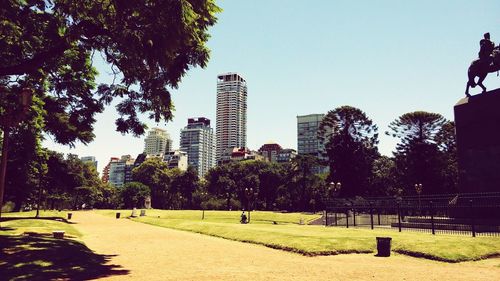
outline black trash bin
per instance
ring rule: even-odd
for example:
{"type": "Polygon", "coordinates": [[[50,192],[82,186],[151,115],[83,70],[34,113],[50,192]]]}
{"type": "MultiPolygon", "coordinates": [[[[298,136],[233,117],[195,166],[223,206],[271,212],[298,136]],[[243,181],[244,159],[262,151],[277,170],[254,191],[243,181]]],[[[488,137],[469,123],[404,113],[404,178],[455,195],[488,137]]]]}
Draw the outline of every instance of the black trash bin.
{"type": "Polygon", "coordinates": [[[71,220],[72,217],[72,213],[67,213],[67,219],[70,220],[71,220]]]}
{"type": "Polygon", "coordinates": [[[121,214],[119,213],[121,212],[117,212],[116,215],[116,219],[119,219],[121,214]]]}
{"type": "Polygon", "coordinates": [[[391,248],[391,242],[392,238],[390,237],[376,237],[377,243],[377,252],[378,250],[377,256],[382,257],[388,257],[390,256],[391,248]]]}

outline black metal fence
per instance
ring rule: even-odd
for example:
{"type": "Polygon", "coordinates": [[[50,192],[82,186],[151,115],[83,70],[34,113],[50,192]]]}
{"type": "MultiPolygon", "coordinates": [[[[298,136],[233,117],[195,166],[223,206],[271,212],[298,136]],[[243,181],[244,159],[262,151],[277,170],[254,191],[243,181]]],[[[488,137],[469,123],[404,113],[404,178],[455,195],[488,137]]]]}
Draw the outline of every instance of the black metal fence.
{"type": "Polygon", "coordinates": [[[325,226],[361,227],[392,229],[411,231],[428,232],[434,234],[454,234],[492,236],[500,236],[500,193],[465,193],[463,194],[452,194],[425,196],[391,197],[377,198],[339,198],[325,201],[326,210],[324,216],[325,226]]]}

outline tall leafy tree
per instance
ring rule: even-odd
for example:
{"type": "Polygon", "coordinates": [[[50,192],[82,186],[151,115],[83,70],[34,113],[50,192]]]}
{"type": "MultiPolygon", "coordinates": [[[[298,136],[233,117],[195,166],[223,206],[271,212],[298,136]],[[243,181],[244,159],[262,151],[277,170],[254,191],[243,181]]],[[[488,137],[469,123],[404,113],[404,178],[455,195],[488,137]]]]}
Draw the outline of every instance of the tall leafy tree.
{"type": "Polygon", "coordinates": [[[205,177],[207,181],[207,191],[219,198],[225,199],[226,203],[226,208],[229,209],[231,208],[231,200],[238,197],[238,190],[237,190],[239,178],[240,180],[243,176],[241,164],[236,162],[233,162],[215,167],[209,170],[205,177]]]}
{"type": "Polygon", "coordinates": [[[175,177],[172,183],[174,189],[178,191],[179,195],[182,196],[183,200],[181,200],[181,209],[189,209],[193,208],[193,195],[195,191],[199,188],[199,183],[198,174],[195,168],[190,165],[187,170],[179,175],[180,176],[175,177]],[[186,204],[182,204],[185,200],[186,204]]]}
{"type": "Polygon", "coordinates": [[[325,144],[326,155],[328,159],[330,170],[329,181],[342,182],[341,196],[352,196],[365,194],[368,189],[368,182],[371,175],[372,165],[378,154],[377,146],[378,142],[378,127],[368,118],[364,112],[359,109],[349,106],[342,106],[333,110],[329,111],[321,123],[319,128],[318,135],[325,144]]]}
{"type": "Polygon", "coordinates": [[[160,159],[156,158],[152,158],[147,160],[137,167],[133,169],[132,173],[134,181],[136,181],[146,185],[151,189],[151,203],[153,208],[166,209],[178,209],[184,204],[183,189],[191,187],[186,187],[180,184],[186,183],[185,179],[182,179],[183,172],[176,168],[169,169],[167,164],[160,159]]]}
{"type": "Polygon", "coordinates": [[[93,139],[92,127],[95,120],[94,115],[99,112],[115,98],[121,98],[116,107],[120,117],[116,121],[117,130],[124,133],[131,132],[137,135],[144,133],[145,124],[140,121],[136,113],[150,112],[149,116],[157,121],[171,119],[173,107],[169,89],[178,87],[181,77],[193,66],[205,67],[210,54],[206,44],[209,37],[208,28],[216,23],[215,14],[220,11],[213,0],[159,0],[137,1],[109,0],[98,1],[34,0],[30,1],[3,1],[0,10],[0,28],[2,32],[0,43],[0,84],[9,92],[19,93],[21,88],[28,87],[44,102],[46,131],[54,136],[56,141],[65,144],[72,144],[77,140],[87,143],[93,139]],[[111,84],[101,84],[96,88],[96,72],[92,60],[100,55],[116,76],[111,84]]]}
{"type": "Polygon", "coordinates": [[[279,188],[285,184],[286,172],[285,165],[280,164],[276,163],[262,162],[264,164],[260,170],[259,177],[259,181],[258,204],[264,209],[269,210],[273,210],[276,206],[276,201],[278,196],[278,192],[279,188]]]}
{"type": "Polygon", "coordinates": [[[369,196],[391,196],[397,194],[399,188],[396,176],[396,165],[394,159],[386,156],[380,156],[373,162],[372,171],[372,175],[371,175],[368,193],[369,196]]]}
{"type": "Polygon", "coordinates": [[[445,123],[437,133],[435,137],[436,142],[441,153],[442,160],[444,165],[441,171],[442,175],[444,179],[443,186],[443,192],[450,193],[454,193],[458,191],[458,161],[456,141],[455,124],[453,121],[449,121],[445,123]]]}
{"type": "Polygon", "coordinates": [[[287,165],[288,170],[285,178],[283,187],[278,190],[279,197],[277,200],[281,206],[289,210],[312,210],[311,202],[314,202],[319,189],[323,184],[320,177],[317,173],[318,167],[320,164],[316,157],[308,155],[299,155],[293,159],[289,165],[287,165]]]}
{"type": "Polygon", "coordinates": [[[385,133],[400,139],[396,149],[395,153],[396,164],[399,181],[406,194],[416,194],[414,184],[423,184],[423,194],[443,193],[443,179],[441,171],[444,166],[437,142],[436,137],[447,120],[439,114],[419,111],[404,114],[389,124],[390,131],[385,133]]]}
{"type": "Polygon", "coordinates": [[[150,195],[150,191],[149,187],[139,182],[131,182],[125,184],[122,190],[120,190],[120,194],[122,198],[125,208],[141,208],[144,206],[146,197],[150,195]]]}

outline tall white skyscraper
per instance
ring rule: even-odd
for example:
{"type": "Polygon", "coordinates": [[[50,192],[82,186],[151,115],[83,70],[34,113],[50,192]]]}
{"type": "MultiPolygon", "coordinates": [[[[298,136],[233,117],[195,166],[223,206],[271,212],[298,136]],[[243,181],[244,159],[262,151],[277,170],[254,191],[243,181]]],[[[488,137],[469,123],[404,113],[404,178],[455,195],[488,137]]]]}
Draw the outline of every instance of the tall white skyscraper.
{"type": "Polygon", "coordinates": [[[188,156],[188,165],[196,168],[198,172],[199,177],[203,177],[211,167],[215,166],[216,161],[215,158],[215,142],[213,130],[210,126],[210,120],[201,116],[200,118],[189,118],[187,126],[181,130],[180,139],[180,150],[186,152],[188,156]]]}
{"type": "Polygon", "coordinates": [[[216,155],[217,161],[219,161],[225,149],[236,147],[246,147],[247,101],[247,85],[245,80],[237,73],[227,73],[218,75],[217,86],[217,99],[216,122],[216,155]]]}
{"type": "Polygon", "coordinates": [[[172,150],[172,141],[170,137],[166,131],[162,129],[158,128],[154,128],[149,131],[148,135],[145,139],[145,143],[144,154],[149,155],[155,155],[164,154],[172,150]]]}

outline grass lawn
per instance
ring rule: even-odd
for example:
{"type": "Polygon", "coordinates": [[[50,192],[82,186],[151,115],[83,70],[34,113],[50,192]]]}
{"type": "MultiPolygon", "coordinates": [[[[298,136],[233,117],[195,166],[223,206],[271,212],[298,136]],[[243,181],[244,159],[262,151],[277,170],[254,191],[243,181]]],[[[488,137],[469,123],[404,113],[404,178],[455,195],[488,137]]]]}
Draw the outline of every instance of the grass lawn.
{"type": "MultiPolygon", "coordinates": [[[[185,211],[147,210],[146,217],[137,217],[132,220],[153,225],[215,236],[233,240],[259,244],[274,248],[287,250],[307,255],[327,255],[345,253],[371,253],[376,252],[376,236],[392,236],[392,250],[399,253],[436,260],[451,262],[457,262],[481,259],[500,255],[500,237],[473,237],[454,235],[432,235],[427,233],[409,232],[400,233],[394,230],[352,228],[328,227],[309,225],[298,225],[299,218],[303,218],[307,222],[320,216],[296,213],[288,214],[256,211],[251,213],[251,223],[244,225],[238,223],[240,211],[205,211],[205,220],[201,220],[201,211],[185,211]],[[272,223],[277,220],[278,226],[272,223]]],[[[113,217],[116,211],[108,210],[102,210],[96,212],[113,217]]],[[[128,216],[132,212],[129,210],[121,210],[122,215],[128,216]]]]}
{"type": "MultiPolygon", "coordinates": [[[[275,221],[280,224],[298,224],[301,219],[306,223],[307,223],[322,216],[320,214],[300,213],[284,213],[264,211],[259,211],[255,212],[250,212],[250,218],[252,223],[261,224],[266,224],[273,223],[275,221]]],[[[163,219],[179,219],[192,221],[201,220],[203,215],[202,210],[161,210],[149,209],[146,213],[148,217],[159,217],[163,219]]],[[[238,223],[240,219],[241,211],[204,211],[204,222],[236,223],[238,223]]],[[[96,212],[109,216],[115,216],[116,212],[120,212],[122,218],[130,216],[133,210],[96,210],[96,212]]],[[[139,215],[139,210],[136,211],[139,215]]],[[[246,213],[248,217],[248,212],[246,212],[246,213]]]]}
{"type": "Polygon", "coordinates": [[[84,280],[119,274],[125,274],[129,271],[117,269],[113,266],[104,264],[109,260],[108,256],[95,254],[82,243],[77,240],[69,239],[52,239],[52,230],[65,230],[65,237],[79,238],[81,234],[72,226],[71,222],[66,222],[66,212],[42,212],[40,218],[34,219],[35,212],[22,212],[20,213],[3,213],[0,231],[0,264],[1,280],[84,280]],[[34,233],[31,235],[22,235],[27,233],[34,233]]]}
{"type": "Polygon", "coordinates": [[[31,211],[29,212],[2,213],[2,221],[0,224],[2,228],[0,235],[19,235],[25,233],[51,234],[55,230],[61,230],[65,231],[65,235],[69,235],[71,237],[80,237],[81,235],[75,228],[71,226],[71,221],[67,221],[67,212],[50,211],[40,212],[40,218],[35,218],[36,211],[31,211]]]}

